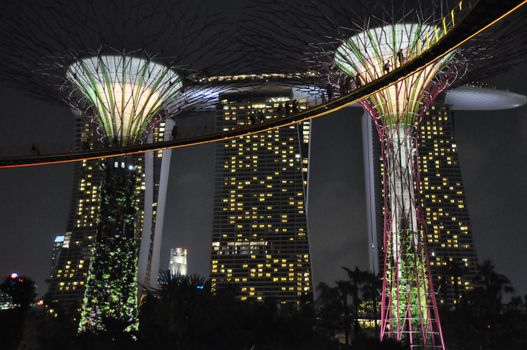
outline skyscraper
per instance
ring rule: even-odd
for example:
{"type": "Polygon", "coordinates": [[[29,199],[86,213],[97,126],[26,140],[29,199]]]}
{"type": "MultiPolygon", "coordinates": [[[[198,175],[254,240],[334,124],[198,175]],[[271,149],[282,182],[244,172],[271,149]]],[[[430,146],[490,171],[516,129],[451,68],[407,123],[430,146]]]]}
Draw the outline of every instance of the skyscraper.
{"type": "MultiPolygon", "coordinates": [[[[217,290],[228,285],[238,286],[241,300],[272,300],[276,302],[297,304],[311,295],[312,289],[307,218],[307,193],[310,133],[310,121],[268,132],[235,139],[217,144],[211,264],[212,291],[217,290]]],[[[270,90],[250,93],[224,94],[220,96],[216,126],[221,130],[228,130],[234,127],[254,123],[305,108],[307,101],[295,96],[291,89],[278,88],[270,90]]]]}
{"type": "Polygon", "coordinates": [[[56,236],[53,243],[51,259],[50,268],[50,277],[54,276],[58,261],[61,251],[62,246],[64,242],[64,235],[60,235],[56,236]]]}
{"type": "MultiPolygon", "coordinates": [[[[423,202],[427,238],[428,252],[434,285],[438,293],[438,301],[442,304],[453,305],[462,293],[471,287],[470,281],[474,274],[477,262],[461,173],[457,148],[454,136],[453,114],[446,105],[437,103],[426,112],[418,136],[418,159],[421,183],[419,197],[423,202]]],[[[369,115],[364,115],[363,120],[363,129],[365,160],[369,234],[374,270],[378,272],[384,258],[382,239],[383,226],[383,192],[382,179],[383,165],[381,160],[380,145],[372,135],[377,132],[372,127],[369,115]]]]}
{"type": "Polygon", "coordinates": [[[469,214],[465,194],[454,130],[454,115],[446,105],[436,104],[427,112],[420,130],[419,141],[419,165],[421,176],[420,196],[425,208],[424,216],[426,221],[428,249],[432,275],[438,294],[438,302],[450,305],[455,304],[466,290],[471,288],[471,281],[475,274],[477,266],[477,258],[473,240],[469,214]]]}
{"type": "MultiPolygon", "coordinates": [[[[54,273],[50,281],[47,297],[47,303],[54,312],[69,314],[73,319],[77,319],[81,301],[83,296],[89,265],[92,245],[96,235],[96,220],[99,210],[99,203],[100,171],[97,161],[83,161],[75,165],[72,198],[66,231],[54,273]]],[[[77,112],[74,125],[75,129],[76,149],[87,149],[95,145],[93,125],[84,120],[77,112]]]]}
{"type": "Polygon", "coordinates": [[[169,267],[169,271],[171,275],[176,276],[176,275],[185,276],[187,275],[187,257],[188,253],[186,248],[172,248],[170,251],[169,267]]]}
{"type": "MultiPolygon", "coordinates": [[[[144,205],[145,209],[152,208],[149,210],[145,210],[143,232],[141,243],[138,265],[138,283],[143,286],[151,288],[157,286],[157,279],[160,268],[160,252],[164,223],[165,208],[172,150],[166,150],[145,153],[145,201],[144,205]]],[[[175,124],[173,120],[167,120],[154,129],[150,139],[156,141],[167,140],[175,124]]]]}

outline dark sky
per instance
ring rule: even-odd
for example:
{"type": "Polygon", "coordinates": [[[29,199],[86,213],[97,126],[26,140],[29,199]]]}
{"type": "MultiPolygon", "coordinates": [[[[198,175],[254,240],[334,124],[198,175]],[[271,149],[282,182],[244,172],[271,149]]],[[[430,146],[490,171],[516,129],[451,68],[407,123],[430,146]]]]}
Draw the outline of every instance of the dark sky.
{"type": "MultiPolygon", "coordinates": [[[[527,106],[514,110],[499,112],[470,112],[458,113],[456,119],[456,134],[477,252],[480,260],[487,257],[494,261],[499,271],[510,277],[519,294],[527,294],[527,280],[524,276],[524,268],[527,264],[527,231],[523,222],[527,215],[527,187],[525,179],[527,172],[527,106]]],[[[311,160],[311,177],[309,203],[309,231],[315,282],[330,282],[343,276],[341,266],[353,266],[368,267],[362,150],[359,109],[348,109],[314,121],[311,160]]],[[[53,237],[64,232],[68,215],[73,177],[71,164],[20,169],[0,170],[0,276],[15,271],[29,275],[37,280],[40,292],[45,292],[53,237]]],[[[215,144],[177,150],[173,157],[162,258],[162,267],[167,265],[169,247],[182,246],[189,248],[189,271],[207,276],[210,243],[215,144]]],[[[33,142],[39,144],[43,151],[70,147],[72,140],[72,115],[66,108],[28,98],[12,88],[0,87],[0,155],[28,152],[33,142]]],[[[527,74],[527,64],[495,79],[494,84],[527,95],[524,79],[527,74]]]]}

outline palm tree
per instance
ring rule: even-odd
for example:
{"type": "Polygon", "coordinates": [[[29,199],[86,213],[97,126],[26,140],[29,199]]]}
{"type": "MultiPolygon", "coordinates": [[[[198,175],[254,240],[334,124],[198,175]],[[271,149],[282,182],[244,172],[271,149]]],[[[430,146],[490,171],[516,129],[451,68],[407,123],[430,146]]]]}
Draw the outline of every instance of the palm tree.
{"type": "Polygon", "coordinates": [[[457,307],[460,300],[462,296],[459,289],[459,284],[458,282],[460,278],[467,274],[468,270],[463,262],[456,260],[454,260],[448,264],[447,275],[454,278],[454,296],[455,306],[457,307]]]}
{"type": "Polygon", "coordinates": [[[503,295],[514,291],[510,280],[504,275],[496,272],[495,267],[490,260],[485,259],[482,264],[478,266],[478,270],[474,282],[475,288],[471,295],[472,300],[480,309],[480,319],[484,321],[483,328],[487,344],[498,341],[496,335],[498,323],[498,319],[503,309],[503,295]]]}
{"type": "Polygon", "coordinates": [[[365,270],[365,281],[363,285],[361,290],[364,301],[365,300],[371,301],[372,308],[372,313],[371,317],[373,318],[375,330],[375,334],[379,334],[379,326],[377,321],[380,319],[379,309],[378,307],[380,300],[382,284],[382,279],[383,277],[381,273],[376,275],[365,270]]]}
{"type": "Polygon", "coordinates": [[[172,347],[181,348],[188,348],[195,331],[194,325],[199,324],[205,327],[207,322],[207,317],[210,313],[207,307],[210,298],[207,288],[205,279],[194,275],[190,276],[172,275],[167,271],[160,274],[159,281],[159,288],[148,290],[141,306],[141,321],[140,325],[142,333],[152,341],[169,341],[172,347]]]}
{"type": "Polygon", "coordinates": [[[444,265],[436,267],[438,275],[443,276],[439,282],[439,288],[438,292],[442,294],[443,299],[448,302],[449,290],[450,285],[452,286],[453,290],[454,296],[452,300],[457,308],[462,296],[461,294],[462,292],[459,287],[459,278],[467,275],[468,271],[463,261],[453,260],[444,265]],[[450,284],[452,280],[455,282],[450,284]]]}
{"type": "Polygon", "coordinates": [[[371,282],[371,275],[369,272],[360,270],[357,266],[353,271],[343,266],[343,269],[347,272],[349,280],[348,284],[349,288],[350,295],[352,299],[354,310],[353,316],[354,320],[354,327],[353,327],[355,336],[357,335],[360,329],[359,320],[359,307],[365,290],[369,289],[368,283],[371,282]]]}
{"type": "Polygon", "coordinates": [[[349,308],[347,299],[348,293],[348,288],[345,281],[339,281],[335,287],[331,287],[322,282],[317,286],[318,296],[316,301],[318,309],[319,328],[323,329],[327,332],[329,336],[333,338],[337,330],[342,330],[345,336],[345,342],[349,343],[349,308]]]}
{"type": "Polygon", "coordinates": [[[336,281],[337,289],[339,291],[339,295],[341,302],[343,314],[343,320],[342,324],[345,338],[345,344],[348,345],[350,344],[350,338],[349,331],[351,327],[350,306],[349,308],[348,297],[351,291],[351,284],[347,281],[342,281],[338,280],[340,281],[336,281]]]}
{"type": "Polygon", "coordinates": [[[441,302],[449,300],[448,299],[448,279],[447,277],[449,273],[447,267],[443,265],[436,267],[436,271],[434,273],[434,277],[436,277],[436,273],[439,277],[437,289],[437,294],[442,297],[441,302]]]}
{"type": "Polygon", "coordinates": [[[483,264],[478,266],[478,272],[475,279],[476,290],[482,293],[485,297],[489,306],[489,315],[494,319],[498,315],[502,308],[503,304],[502,298],[504,293],[510,293],[514,292],[511,282],[506,276],[495,271],[495,267],[491,261],[486,259],[483,264]]]}

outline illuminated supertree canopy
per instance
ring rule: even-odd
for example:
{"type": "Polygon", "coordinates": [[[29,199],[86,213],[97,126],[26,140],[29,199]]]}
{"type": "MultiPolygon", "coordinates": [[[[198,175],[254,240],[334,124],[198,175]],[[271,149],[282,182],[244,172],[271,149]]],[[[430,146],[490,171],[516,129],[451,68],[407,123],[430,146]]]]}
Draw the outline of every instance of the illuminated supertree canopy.
{"type": "MultiPolygon", "coordinates": [[[[370,29],[351,37],[336,49],[334,61],[337,67],[354,79],[356,85],[366,84],[397,68],[418,55],[431,39],[434,34],[433,27],[428,25],[403,23],[370,29]]],[[[446,66],[451,59],[452,54],[434,63],[424,69],[368,98],[368,102],[378,115],[386,119],[383,123],[387,125],[402,122],[409,124],[413,123],[412,116],[420,113],[425,93],[432,93],[436,95],[444,89],[445,84],[441,84],[435,91],[429,91],[430,85],[438,85],[436,80],[441,69],[446,66]]]]}
{"type": "Polygon", "coordinates": [[[107,139],[119,144],[132,144],[140,142],[152,121],[157,116],[160,109],[176,96],[182,87],[181,77],[170,68],[146,59],[122,55],[124,56],[97,56],[79,60],[68,67],[67,77],[74,85],[80,94],[82,94],[89,106],[94,108],[98,126],[102,128],[107,139]]]}

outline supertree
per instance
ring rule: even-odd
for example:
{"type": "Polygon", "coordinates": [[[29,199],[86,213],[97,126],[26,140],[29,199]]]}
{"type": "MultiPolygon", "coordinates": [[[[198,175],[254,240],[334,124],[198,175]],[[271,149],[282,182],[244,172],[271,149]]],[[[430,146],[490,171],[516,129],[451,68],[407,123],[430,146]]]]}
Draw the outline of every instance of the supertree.
{"type": "MultiPolygon", "coordinates": [[[[132,330],[137,329],[137,264],[139,241],[139,233],[142,227],[139,218],[141,208],[138,188],[138,184],[141,180],[136,168],[143,166],[137,156],[129,156],[100,162],[103,172],[100,199],[99,218],[97,228],[97,238],[94,244],[81,313],[79,331],[104,330],[110,318],[123,322],[123,327],[132,330]]],[[[86,105],[98,128],[98,133],[105,144],[109,146],[133,144],[141,142],[148,133],[148,129],[154,125],[160,109],[180,92],[182,84],[180,75],[168,67],[143,58],[125,55],[100,55],[78,60],[67,68],[66,77],[72,85],[73,93],[78,95],[86,105]]]]}
{"type": "MultiPolygon", "coordinates": [[[[370,115],[377,130],[381,147],[384,204],[383,267],[383,279],[380,338],[388,337],[407,342],[413,348],[445,348],[430,269],[422,204],[417,150],[419,125],[426,111],[440,93],[450,86],[467,80],[478,74],[480,79],[508,67],[525,53],[525,46],[518,45],[521,40],[522,24],[517,24],[512,28],[503,25],[470,43],[462,49],[449,54],[391,85],[368,96],[359,103],[370,115]],[[497,45],[509,48],[510,56],[503,58],[497,45]]],[[[362,1],[321,3],[313,1],[292,4],[282,1],[257,1],[252,11],[259,14],[245,23],[249,36],[265,44],[265,49],[255,45],[260,55],[262,65],[269,67],[274,61],[270,58],[280,56],[282,69],[313,72],[313,76],[321,78],[318,85],[326,87],[326,98],[330,100],[366,85],[403,66],[431,47],[453,27],[471,7],[464,3],[435,1],[425,6],[419,2],[362,1]]],[[[246,47],[252,48],[249,40],[246,47]]]]}
{"type": "MultiPolygon", "coordinates": [[[[161,121],[192,106],[200,105],[205,95],[193,88],[194,94],[182,90],[203,71],[221,70],[228,60],[224,20],[188,1],[172,0],[160,1],[118,0],[84,1],[59,0],[54,2],[31,1],[23,2],[7,1],[2,4],[1,26],[4,34],[0,42],[2,50],[1,78],[14,84],[36,97],[64,103],[80,113],[92,122],[96,131],[94,137],[101,147],[122,147],[146,142],[151,130],[161,121]]],[[[99,215],[81,312],[79,332],[94,332],[105,331],[109,324],[116,325],[127,331],[134,331],[138,327],[137,306],[138,289],[137,280],[137,261],[142,222],[141,191],[144,164],[139,156],[124,156],[97,162],[102,172],[99,215]]]]}
{"type": "MultiPolygon", "coordinates": [[[[417,128],[425,111],[433,102],[436,96],[449,85],[452,71],[452,56],[448,56],[360,102],[373,119],[381,142],[381,152],[383,163],[384,205],[384,271],[381,313],[381,336],[387,335],[400,340],[407,334],[411,344],[419,343],[429,347],[444,347],[426,250],[426,241],[422,215],[417,196],[419,189],[419,173],[417,165],[417,128]]],[[[370,29],[352,36],[337,48],[334,58],[336,66],[355,80],[354,85],[367,84],[401,65],[418,54],[434,34],[434,27],[420,23],[396,23],[370,29]]]]}

